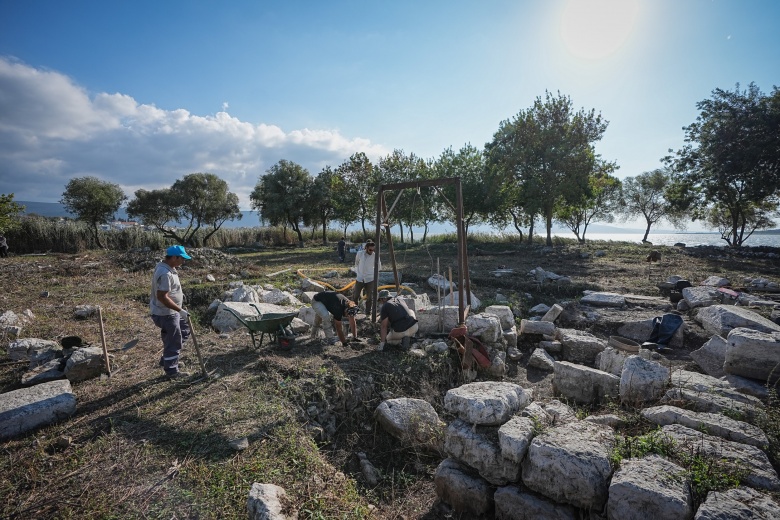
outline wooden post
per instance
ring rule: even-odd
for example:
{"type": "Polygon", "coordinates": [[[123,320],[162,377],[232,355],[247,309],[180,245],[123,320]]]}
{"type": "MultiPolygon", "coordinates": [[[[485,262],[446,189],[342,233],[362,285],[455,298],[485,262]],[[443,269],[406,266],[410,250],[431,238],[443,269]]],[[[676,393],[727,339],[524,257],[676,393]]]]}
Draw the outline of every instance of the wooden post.
{"type": "Polygon", "coordinates": [[[98,313],[100,325],[100,329],[104,358],[106,371],[109,377],[111,373],[109,357],[107,349],[106,339],[105,334],[102,313],[102,308],[98,305],[98,313]]]}

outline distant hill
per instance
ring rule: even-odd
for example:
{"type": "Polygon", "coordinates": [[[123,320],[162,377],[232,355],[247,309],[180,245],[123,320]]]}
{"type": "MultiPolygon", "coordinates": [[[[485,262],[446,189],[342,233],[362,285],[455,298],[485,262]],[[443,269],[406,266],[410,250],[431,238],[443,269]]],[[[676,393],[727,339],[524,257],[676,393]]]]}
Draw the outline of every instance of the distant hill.
{"type": "Polygon", "coordinates": [[[69,217],[73,219],[74,215],[67,212],[63,206],[59,203],[34,202],[28,201],[15,201],[19,204],[25,206],[24,214],[31,215],[29,214],[34,214],[46,217],[69,217]]]}

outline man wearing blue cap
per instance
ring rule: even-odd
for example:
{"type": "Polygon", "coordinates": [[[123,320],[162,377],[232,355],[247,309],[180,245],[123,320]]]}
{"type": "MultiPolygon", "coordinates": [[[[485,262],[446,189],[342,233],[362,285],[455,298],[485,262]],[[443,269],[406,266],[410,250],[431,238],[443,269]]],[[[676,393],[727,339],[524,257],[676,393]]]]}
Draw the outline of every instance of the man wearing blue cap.
{"type": "Polygon", "coordinates": [[[176,245],[167,248],[165,259],[157,264],[152,278],[150,304],[150,313],[155,325],[161,329],[161,336],[164,348],[160,363],[166,374],[171,379],[188,376],[188,374],[179,370],[179,356],[184,342],[190,335],[190,329],[188,319],[189,314],[183,307],[183,293],[176,268],[182,266],[185,260],[191,259],[182,245],[176,245]]]}

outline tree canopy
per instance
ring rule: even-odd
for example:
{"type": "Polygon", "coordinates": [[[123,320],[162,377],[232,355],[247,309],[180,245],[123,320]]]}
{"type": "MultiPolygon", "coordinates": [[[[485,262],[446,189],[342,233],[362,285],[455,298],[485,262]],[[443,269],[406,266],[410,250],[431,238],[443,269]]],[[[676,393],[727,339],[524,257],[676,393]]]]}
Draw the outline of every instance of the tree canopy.
{"type": "MultiPolygon", "coordinates": [[[[460,177],[462,197],[464,226],[467,234],[471,225],[477,224],[487,221],[490,215],[495,209],[499,201],[498,197],[500,185],[493,182],[486,182],[486,166],[483,151],[467,142],[456,154],[451,147],[444,150],[437,160],[435,166],[438,177],[460,177]]],[[[455,185],[447,185],[441,189],[450,203],[456,204],[455,185]]],[[[442,212],[446,217],[454,222],[455,218],[454,209],[445,203],[442,207],[442,212]]]]}
{"type": "Polygon", "coordinates": [[[106,223],[112,220],[122,204],[127,198],[119,185],[90,176],[71,179],[67,184],[60,203],[71,213],[77,215],[77,219],[86,222],[93,232],[95,240],[98,246],[103,248],[98,231],[98,225],[106,223]]]}
{"type": "Polygon", "coordinates": [[[669,172],[662,169],[657,169],[650,172],[646,172],[634,178],[628,177],[623,182],[623,188],[618,213],[622,215],[624,219],[630,219],[640,215],[645,219],[646,227],[642,242],[646,242],[651,226],[663,220],[668,221],[677,228],[684,228],[683,214],[666,199],[671,182],[671,176],[669,172]]]}
{"type": "Polygon", "coordinates": [[[197,245],[197,241],[201,240],[203,245],[207,244],[209,238],[227,221],[239,220],[243,217],[238,205],[238,196],[230,192],[227,183],[214,174],[208,173],[193,173],[175,181],[171,188],[149,191],[141,189],[136,191],[135,197],[128,205],[128,215],[141,219],[144,224],[153,226],[166,236],[186,245],[197,245]],[[171,222],[183,225],[181,229],[170,227],[171,222]]]}
{"type": "Polygon", "coordinates": [[[598,161],[594,172],[589,176],[588,189],[577,203],[561,204],[556,210],[555,216],[556,220],[565,225],[574,233],[580,243],[585,243],[585,238],[588,227],[592,221],[613,222],[615,212],[619,203],[622,185],[621,180],[609,174],[616,169],[615,164],[598,161]]]}
{"type": "Polygon", "coordinates": [[[314,179],[310,196],[309,206],[313,213],[313,218],[322,226],[322,239],[323,245],[327,244],[327,230],[328,224],[336,215],[333,203],[334,177],[334,173],[330,166],[326,166],[314,179]]]}
{"type": "Polygon", "coordinates": [[[594,142],[600,140],[609,123],[593,110],[575,111],[570,97],[546,92],[545,98],[538,97],[531,108],[522,111],[511,120],[503,121],[491,142],[486,144],[485,150],[490,166],[504,173],[505,181],[522,184],[522,205],[528,215],[543,215],[546,223],[548,245],[552,245],[551,230],[556,205],[560,203],[574,203],[579,201],[588,188],[588,180],[597,159],[593,146],[594,142]]]}
{"type": "Polygon", "coordinates": [[[696,103],[700,113],[695,122],[684,128],[686,145],[665,160],[675,171],[675,184],[670,192],[672,202],[682,211],[688,211],[694,220],[701,219],[720,230],[722,238],[732,247],[740,247],[755,230],[774,226],[771,217],[776,216],[780,193],[780,90],[776,86],[770,95],[765,95],[753,82],[742,92],[737,85],[734,91],[715,89],[711,98],[696,103]]]}
{"type": "MultiPolygon", "coordinates": [[[[684,128],[686,145],[663,160],[667,166],[621,181],[613,175],[619,165],[602,158],[594,148],[610,124],[594,109],[576,108],[568,95],[546,91],[530,107],[503,121],[483,150],[468,143],[456,151],[449,147],[437,158],[423,158],[397,149],[373,164],[364,152],[356,152],[334,169],[326,165],[315,178],[297,163],[282,159],[260,177],[249,199],[263,222],[294,230],[303,243],[302,226],[310,226],[312,240],[321,225],[323,245],[327,243],[327,227],[334,221],[340,222],[346,235],[349,226],[359,222],[365,239],[373,235],[379,185],[459,176],[461,182],[463,218],[466,234],[474,224],[488,223],[501,229],[513,225],[523,241],[523,228],[527,226],[529,244],[540,216],[546,226],[546,243],[551,246],[553,220],[569,228],[582,244],[592,221],[613,222],[616,214],[625,220],[641,216],[646,222],[645,242],[652,226],[663,220],[682,230],[687,219],[700,220],[719,230],[723,239],[732,247],[739,247],[757,230],[774,226],[780,205],[780,88],[765,96],[753,82],[744,90],[714,90],[711,97],[696,104],[700,112],[695,122],[684,128]]],[[[211,173],[193,173],[177,181],[169,188],[150,191],[138,190],[128,206],[128,213],[185,245],[204,244],[226,221],[241,219],[237,196],[229,191],[226,183],[211,173]]],[[[448,185],[441,188],[421,187],[412,196],[388,194],[388,210],[393,204],[392,226],[398,226],[402,242],[422,226],[424,242],[431,222],[454,221],[455,187],[448,185]]],[[[97,225],[109,219],[125,198],[118,186],[87,177],[70,181],[61,203],[91,225],[98,245],[97,225]]],[[[0,229],[10,227],[15,209],[11,195],[0,195],[0,229]]]]}
{"type": "Polygon", "coordinates": [[[303,245],[301,226],[311,222],[313,213],[310,207],[313,179],[306,169],[291,161],[281,160],[267,170],[266,174],[260,178],[250,196],[253,209],[258,210],[261,220],[276,225],[284,225],[285,233],[288,225],[298,234],[299,245],[303,245]]]}
{"type": "MultiPolygon", "coordinates": [[[[384,193],[390,200],[386,201],[388,211],[392,210],[389,221],[398,223],[400,232],[401,242],[404,242],[404,225],[409,233],[410,241],[414,244],[413,226],[423,226],[426,230],[430,221],[436,218],[433,208],[433,196],[431,188],[424,187],[417,191],[408,189],[399,195],[389,191],[384,193]]],[[[377,191],[380,184],[387,184],[418,181],[431,178],[429,165],[426,161],[413,153],[407,154],[402,150],[395,150],[390,155],[380,159],[376,169],[377,175],[377,191]]]]}
{"type": "Polygon", "coordinates": [[[15,229],[20,226],[19,218],[21,213],[25,210],[25,206],[19,204],[14,201],[14,194],[0,194],[0,233],[4,233],[15,229]]]}
{"type": "Polygon", "coordinates": [[[341,221],[347,220],[351,223],[360,221],[364,238],[368,238],[369,234],[366,228],[366,222],[374,222],[376,212],[377,194],[379,183],[378,173],[364,152],[358,152],[336,168],[336,174],[339,180],[334,191],[334,202],[339,211],[341,221]]]}

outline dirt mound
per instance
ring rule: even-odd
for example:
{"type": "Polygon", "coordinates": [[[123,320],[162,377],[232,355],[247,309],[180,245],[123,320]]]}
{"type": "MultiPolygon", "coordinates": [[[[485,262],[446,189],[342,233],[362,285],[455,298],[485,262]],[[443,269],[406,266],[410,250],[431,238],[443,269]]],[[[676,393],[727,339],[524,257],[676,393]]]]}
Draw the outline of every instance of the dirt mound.
{"type": "MultiPolygon", "coordinates": [[[[239,258],[235,256],[215,249],[207,248],[188,248],[187,252],[192,258],[186,265],[193,268],[235,267],[244,265],[244,262],[239,258]]],[[[152,270],[156,264],[164,258],[165,254],[163,250],[153,250],[145,248],[143,249],[132,249],[126,252],[117,254],[114,259],[117,264],[128,269],[133,272],[141,270],[152,270]]]]}

